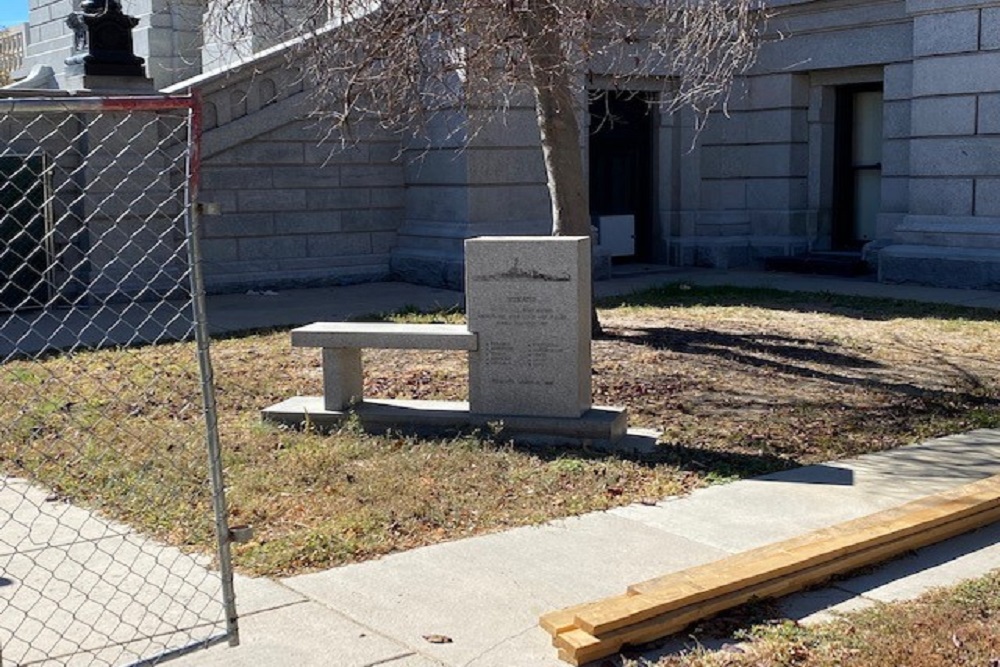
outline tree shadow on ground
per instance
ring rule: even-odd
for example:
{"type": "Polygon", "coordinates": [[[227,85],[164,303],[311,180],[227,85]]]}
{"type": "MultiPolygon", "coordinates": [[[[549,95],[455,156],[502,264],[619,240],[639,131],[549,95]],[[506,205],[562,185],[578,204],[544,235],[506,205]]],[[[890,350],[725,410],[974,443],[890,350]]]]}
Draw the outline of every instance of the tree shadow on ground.
{"type": "MultiPolygon", "coordinates": [[[[834,343],[766,334],[735,334],[704,329],[692,330],[667,327],[630,327],[626,330],[609,330],[605,340],[644,346],[657,350],[684,354],[712,356],[726,362],[775,371],[788,375],[846,386],[861,386],[890,393],[911,396],[941,395],[954,399],[957,393],[933,390],[907,382],[899,382],[867,374],[856,376],[835,372],[835,369],[873,371],[888,369],[885,365],[861,356],[836,350],[834,343]]],[[[960,377],[969,390],[982,389],[981,384],[974,373],[951,362],[946,364],[960,377]]]]}
{"type": "Polygon", "coordinates": [[[961,320],[995,322],[1000,318],[1000,313],[988,308],[929,303],[906,300],[833,294],[828,292],[792,292],[768,288],[755,288],[724,286],[711,287],[693,286],[682,283],[672,283],[622,296],[608,297],[598,301],[598,307],[608,309],[635,307],[755,307],[792,312],[830,314],[863,320],[886,321],[901,318],[929,318],[943,320],[961,320]]]}
{"type": "Polygon", "coordinates": [[[731,480],[757,476],[791,469],[801,465],[792,459],[768,453],[750,453],[693,447],[672,443],[659,444],[653,451],[645,452],[600,449],[577,446],[532,444],[518,439],[506,440],[499,438],[496,446],[512,446],[517,450],[531,454],[546,462],[569,458],[584,460],[600,460],[612,458],[629,461],[648,468],[667,466],[713,480],[731,480]]]}
{"type": "MultiPolygon", "coordinates": [[[[824,400],[807,400],[780,406],[775,418],[780,420],[785,415],[805,416],[803,428],[792,433],[779,430],[777,437],[761,422],[759,427],[710,438],[705,443],[662,442],[645,451],[608,451],[578,447],[550,447],[514,442],[515,448],[530,453],[547,462],[564,458],[592,460],[619,458],[650,468],[665,466],[709,480],[728,480],[755,477],[828,460],[854,456],[919,439],[979,428],[1000,428],[1000,397],[924,389],[908,385],[875,383],[880,390],[898,392],[895,396],[887,395],[884,403],[863,408],[845,409],[843,403],[827,396],[824,400]],[[808,415],[815,415],[817,427],[813,429],[808,415]]],[[[498,447],[511,444],[500,432],[495,441],[498,447]]],[[[711,420],[711,414],[706,414],[703,419],[711,420]]]]}
{"type": "Polygon", "coordinates": [[[767,355],[792,361],[809,362],[826,366],[865,369],[883,368],[882,364],[863,357],[838,351],[835,342],[762,333],[736,334],[707,329],[693,330],[668,327],[630,327],[625,331],[612,329],[607,339],[642,345],[656,349],[689,354],[704,354],[721,356],[728,360],[754,365],[771,364],[778,370],[785,370],[787,365],[749,354],[767,355]]]}

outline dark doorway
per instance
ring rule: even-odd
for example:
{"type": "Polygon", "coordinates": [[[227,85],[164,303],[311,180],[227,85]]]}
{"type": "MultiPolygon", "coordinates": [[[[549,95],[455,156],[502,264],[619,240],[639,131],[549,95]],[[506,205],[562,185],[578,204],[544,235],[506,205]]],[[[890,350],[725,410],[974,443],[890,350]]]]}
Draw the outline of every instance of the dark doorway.
{"type": "Polygon", "coordinates": [[[835,144],[833,202],[832,246],[834,250],[857,250],[876,237],[878,213],[881,207],[881,186],[883,89],[880,83],[839,87],[836,92],[835,144]]]}
{"type": "MultiPolygon", "coordinates": [[[[652,258],[653,241],[654,163],[654,109],[652,96],[647,93],[605,91],[596,94],[590,103],[589,188],[591,214],[595,219],[611,216],[626,216],[615,221],[627,223],[627,216],[634,217],[634,241],[632,254],[619,254],[613,258],[618,261],[647,260],[652,258]]],[[[606,231],[602,229],[602,238],[606,231]]]]}
{"type": "Polygon", "coordinates": [[[42,157],[2,156],[0,160],[0,310],[14,310],[42,306],[47,299],[48,289],[46,281],[49,259],[46,242],[45,187],[45,163],[42,157]]]}

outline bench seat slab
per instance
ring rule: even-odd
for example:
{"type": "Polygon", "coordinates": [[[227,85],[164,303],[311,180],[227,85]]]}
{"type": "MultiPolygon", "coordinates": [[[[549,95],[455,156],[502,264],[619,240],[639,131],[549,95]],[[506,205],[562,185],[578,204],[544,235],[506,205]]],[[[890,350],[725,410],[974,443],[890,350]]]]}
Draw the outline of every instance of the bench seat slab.
{"type": "Polygon", "coordinates": [[[292,346],[300,347],[404,349],[458,350],[472,351],[477,349],[477,336],[464,325],[440,324],[414,324],[375,322],[316,322],[291,331],[292,346]]]}

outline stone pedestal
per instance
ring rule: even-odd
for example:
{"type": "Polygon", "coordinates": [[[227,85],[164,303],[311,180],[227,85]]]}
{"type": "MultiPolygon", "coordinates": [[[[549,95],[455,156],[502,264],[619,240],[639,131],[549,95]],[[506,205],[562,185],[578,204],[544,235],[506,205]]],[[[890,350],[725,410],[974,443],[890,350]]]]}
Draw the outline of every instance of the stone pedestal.
{"type": "Polygon", "coordinates": [[[129,93],[153,91],[153,82],[145,76],[144,59],[135,55],[132,31],[139,23],[137,18],[124,14],[119,0],[84,0],[80,5],[83,12],[70,14],[66,22],[74,32],[74,49],[80,52],[66,59],[66,76],[69,89],[129,93]]]}
{"type": "Polygon", "coordinates": [[[469,356],[469,399],[471,412],[479,414],[557,417],[579,417],[591,407],[590,306],[591,284],[590,238],[584,237],[489,237],[466,240],[466,293],[468,328],[479,337],[478,349],[469,356]]]}
{"type": "Polygon", "coordinates": [[[105,94],[126,94],[130,95],[147,94],[151,95],[157,93],[153,79],[145,77],[132,77],[77,74],[70,73],[67,77],[66,89],[76,91],[89,91],[105,94]]]}

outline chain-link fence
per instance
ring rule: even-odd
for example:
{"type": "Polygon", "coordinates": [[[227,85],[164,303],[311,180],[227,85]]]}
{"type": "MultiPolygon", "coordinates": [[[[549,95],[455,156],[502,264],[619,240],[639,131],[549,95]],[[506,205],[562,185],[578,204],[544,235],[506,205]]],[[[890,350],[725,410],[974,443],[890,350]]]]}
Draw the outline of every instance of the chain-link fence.
{"type": "Polygon", "coordinates": [[[69,98],[0,100],[0,495],[0,665],[154,664],[174,655],[222,641],[237,642],[229,545],[196,238],[197,117],[197,107],[189,98],[69,98]]]}

